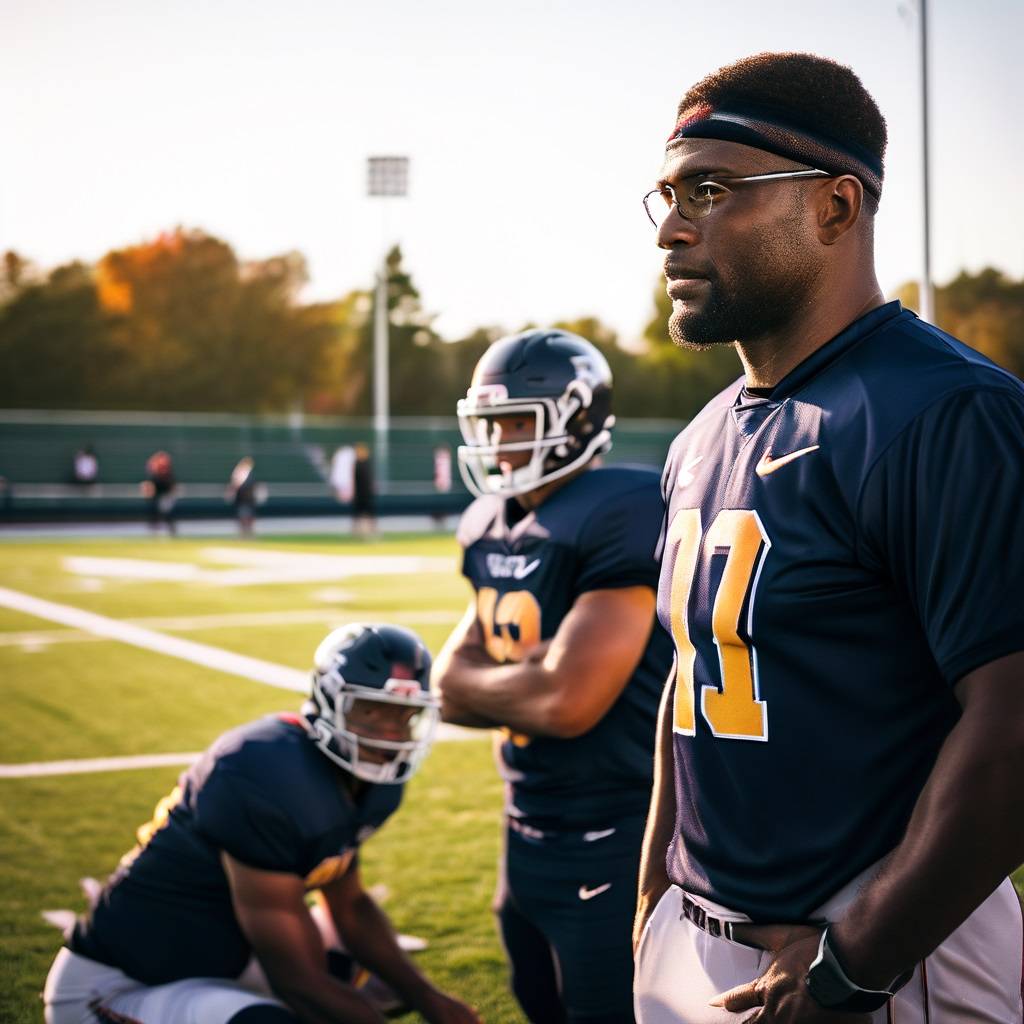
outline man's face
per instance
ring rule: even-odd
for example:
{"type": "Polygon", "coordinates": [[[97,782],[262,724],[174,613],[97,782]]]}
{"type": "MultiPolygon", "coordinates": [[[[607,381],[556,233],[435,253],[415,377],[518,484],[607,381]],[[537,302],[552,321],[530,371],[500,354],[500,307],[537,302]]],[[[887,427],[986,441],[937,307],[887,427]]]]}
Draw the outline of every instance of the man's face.
{"type": "MultiPolygon", "coordinates": [[[[536,437],[536,422],[534,413],[520,413],[516,414],[489,417],[489,444],[496,445],[510,444],[518,442],[534,441],[536,437]]],[[[533,453],[528,448],[518,451],[500,453],[498,457],[498,464],[502,472],[510,472],[523,467],[529,463],[533,453]]]]}
{"type": "MultiPolygon", "coordinates": [[[[345,716],[347,729],[358,736],[373,740],[382,740],[392,742],[410,742],[413,738],[413,722],[421,712],[420,708],[356,698],[345,716]]],[[[391,750],[384,750],[360,743],[360,758],[371,763],[379,764],[393,761],[398,752],[391,750]]]]}
{"type": "Polygon", "coordinates": [[[659,182],[671,185],[679,195],[691,192],[700,181],[720,179],[729,192],[716,195],[708,216],[690,222],[672,208],[658,232],[658,245],[665,250],[666,291],[673,302],[668,331],[675,345],[697,349],[736,341],[755,341],[783,327],[803,304],[823,268],[822,252],[814,228],[814,218],[808,198],[821,181],[792,181],[729,184],[727,179],[777,171],[800,169],[803,165],[742,144],[714,140],[684,139],[669,146],[659,182]]]}

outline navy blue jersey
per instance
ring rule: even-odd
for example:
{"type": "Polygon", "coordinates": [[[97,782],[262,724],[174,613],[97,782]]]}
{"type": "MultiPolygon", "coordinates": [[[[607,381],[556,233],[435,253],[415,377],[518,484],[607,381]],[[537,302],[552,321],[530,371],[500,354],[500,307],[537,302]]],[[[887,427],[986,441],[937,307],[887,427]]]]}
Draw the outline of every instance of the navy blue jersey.
{"type": "Polygon", "coordinates": [[[94,910],[77,924],[68,943],[72,951],[113,966],[146,984],[160,984],[190,977],[237,977],[245,967],[252,952],[233,913],[229,884],[220,861],[221,850],[251,867],[303,876],[309,889],[321,886],[344,874],[359,845],[396,810],[402,795],[401,785],[371,786],[355,802],[342,783],[342,773],[314,746],[299,716],[269,716],[223,734],[181,778],[175,790],[158,805],[153,820],[138,831],[139,846],[127,855],[106,885],[94,910]]]}
{"type": "Polygon", "coordinates": [[[674,741],[677,823],[667,862],[670,878],[686,889],[762,920],[798,920],[898,843],[942,742],[959,717],[952,686],[972,669],[1024,647],[1024,538],[1018,505],[1024,492],[1024,386],[978,354],[891,302],[865,315],[797,367],[766,398],[753,395],[738,382],[711,401],[671,447],[663,483],[668,505],[658,615],[675,640],[674,741]]]}
{"type": "MultiPolygon", "coordinates": [[[[646,469],[614,467],[589,470],[554,492],[536,509],[509,524],[507,516],[521,511],[515,500],[491,496],[478,499],[465,512],[457,534],[464,549],[463,572],[476,590],[478,617],[489,653],[499,662],[519,661],[532,646],[553,636],[578,597],[588,591],[643,585],[657,587],[658,567],[654,555],[664,512],[656,473],[646,469]]],[[[501,771],[508,785],[508,814],[539,830],[589,828],[623,817],[646,813],[651,787],[654,725],[660,693],[671,663],[671,644],[667,636],[655,626],[640,664],[614,705],[592,731],[572,739],[510,735],[501,749],[501,771]]]]}

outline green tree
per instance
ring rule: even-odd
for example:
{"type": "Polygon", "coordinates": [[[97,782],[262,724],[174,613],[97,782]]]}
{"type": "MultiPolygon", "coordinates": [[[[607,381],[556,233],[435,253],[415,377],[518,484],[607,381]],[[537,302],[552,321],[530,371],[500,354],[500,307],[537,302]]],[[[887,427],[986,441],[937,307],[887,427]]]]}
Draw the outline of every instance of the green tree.
{"type": "Polygon", "coordinates": [[[146,408],[186,409],[281,410],[302,403],[314,387],[331,335],[330,318],[298,304],[298,291],[307,279],[304,259],[297,253],[241,264],[228,244],[199,230],[176,229],[144,244],[108,253],[99,264],[97,275],[100,303],[110,316],[112,338],[121,355],[116,373],[117,389],[123,401],[146,408]]]}
{"type": "Polygon", "coordinates": [[[109,369],[117,355],[109,334],[107,318],[100,307],[91,267],[77,262],[56,268],[42,281],[27,284],[19,269],[11,275],[12,262],[6,262],[10,291],[7,301],[0,308],[0,405],[17,408],[94,407],[112,398],[109,369]]]}

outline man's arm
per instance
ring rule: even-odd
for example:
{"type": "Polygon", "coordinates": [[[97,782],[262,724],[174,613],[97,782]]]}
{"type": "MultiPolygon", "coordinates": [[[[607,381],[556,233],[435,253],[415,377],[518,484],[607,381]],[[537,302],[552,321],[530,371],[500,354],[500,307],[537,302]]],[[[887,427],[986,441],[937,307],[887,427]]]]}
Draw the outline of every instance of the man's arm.
{"type": "Polygon", "coordinates": [[[442,687],[442,681],[448,679],[454,665],[463,661],[480,662],[493,665],[497,664],[486,653],[477,614],[476,602],[471,600],[465,614],[448,638],[433,663],[432,676],[432,687],[441,699],[441,717],[446,722],[472,728],[497,728],[502,724],[475,713],[455,699],[450,687],[442,687]]]}
{"type": "Polygon", "coordinates": [[[393,988],[406,1002],[434,1024],[479,1024],[479,1017],[470,1007],[433,986],[400,947],[394,930],[388,918],[362,885],[357,861],[353,861],[345,874],[320,890],[345,948],[359,964],[376,974],[393,988]]]}
{"type": "Polygon", "coordinates": [[[221,859],[229,881],[235,914],[275,994],[290,1007],[305,1024],[382,1024],[384,1017],[352,987],[337,980],[328,973],[326,955],[319,932],[305,904],[303,880],[298,875],[253,869],[222,851],[221,859]]]}
{"type": "MultiPolygon", "coordinates": [[[[902,972],[916,965],[942,943],[1024,860],[1024,734],[1024,651],[998,659],[967,674],[955,688],[964,713],[943,745],[903,837],[876,878],[867,885],[831,932],[835,949],[851,980],[863,988],[884,989],[902,972]]],[[[818,949],[816,934],[786,946],[762,980],[730,992],[722,1004],[735,1011],[787,998],[787,1009],[768,1018],[779,1024],[830,1023],[836,1015],[820,1009],[807,992],[802,980],[818,949]]]]}
{"type": "Polygon", "coordinates": [[[478,643],[471,642],[473,626],[468,628],[462,643],[443,653],[435,665],[434,680],[445,702],[491,723],[498,723],[530,736],[576,737],[592,729],[607,712],[624,689],[642,657],[654,623],[655,595],[651,586],[587,591],[577,599],[548,645],[541,645],[519,663],[497,664],[483,648],[476,625],[478,643]]]}
{"type": "Polygon", "coordinates": [[[673,712],[674,683],[671,677],[665,687],[660,704],[656,736],[653,787],[641,853],[637,907],[633,932],[633,947],[635,955],[648,919],[670,884],[666,866],[666,854],[674,832],[676,808],[674,787],[673,712]]]}

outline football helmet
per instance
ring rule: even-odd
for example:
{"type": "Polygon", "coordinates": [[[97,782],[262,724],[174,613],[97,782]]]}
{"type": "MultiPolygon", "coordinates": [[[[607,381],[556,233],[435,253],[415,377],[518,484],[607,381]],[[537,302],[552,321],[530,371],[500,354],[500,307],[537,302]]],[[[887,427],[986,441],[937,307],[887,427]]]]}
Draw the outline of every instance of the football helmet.
{"type": "Polygon", "coordinates": [[[610,448],[614,417],[611,412],[612,376],[606,360],[596,347],[581,337],[563,330],[530,330],[498,340],[489,347],[476,366],[466,397],[458,402],[457,413],[465,444],[458,448],[459,470],[468,489],[475,495],[497,494],[508,496],[522,494],[567,475],[610,448]],[[502,442],[497,417],[533,416],[533,439],[502,442]],[[500,457],[529,451],[529,461],[515,469],[500,457]]]}
{"type": "Polygon", "coordinates": [[[431,654],[416,634],[399,626],[379,624],[350,624],[328,633],[315,652],[310,704],[306,707],[315,743],[330,759],[359,779],[374,783],[404,784],[415,772],[431,747],[439,720],[439,702],[429,689],[431,654]]]}

